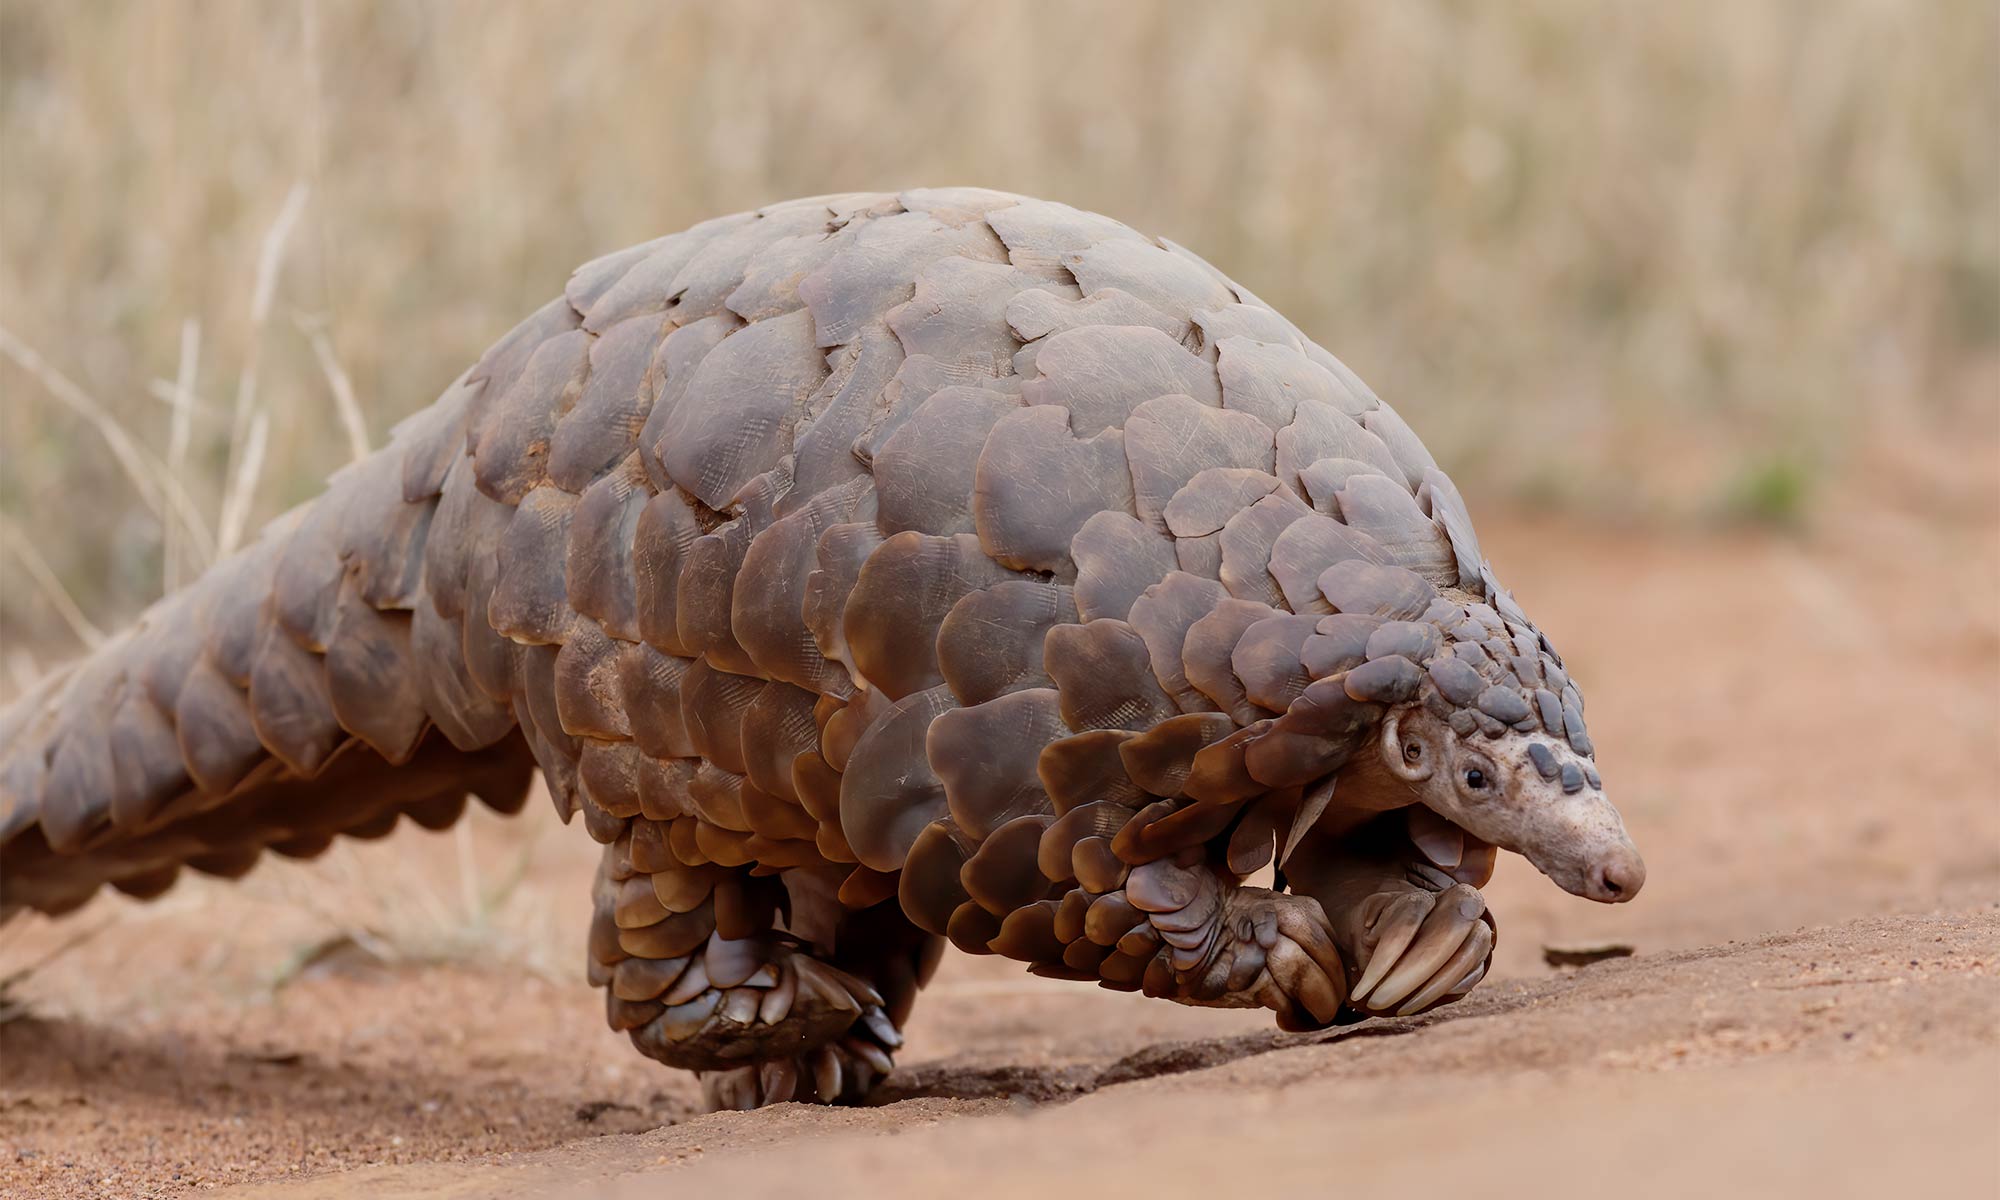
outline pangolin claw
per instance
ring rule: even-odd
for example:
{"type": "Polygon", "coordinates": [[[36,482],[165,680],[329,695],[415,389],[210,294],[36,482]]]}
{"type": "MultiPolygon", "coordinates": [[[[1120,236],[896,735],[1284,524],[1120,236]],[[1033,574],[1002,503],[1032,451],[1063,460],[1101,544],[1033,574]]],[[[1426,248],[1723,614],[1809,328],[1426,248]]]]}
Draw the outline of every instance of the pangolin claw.
{"type": "Polygon", "coordinates": [[[1419,889],[1378,893],[1365,901],[1354,953],[1362,965],[1348,1004],[1364,1014],[1408,1016],[1468,992],[1485,974],[1495,940],[1493,922],[1479,891],[1463,883],[1438,891],[1419,889]]]}

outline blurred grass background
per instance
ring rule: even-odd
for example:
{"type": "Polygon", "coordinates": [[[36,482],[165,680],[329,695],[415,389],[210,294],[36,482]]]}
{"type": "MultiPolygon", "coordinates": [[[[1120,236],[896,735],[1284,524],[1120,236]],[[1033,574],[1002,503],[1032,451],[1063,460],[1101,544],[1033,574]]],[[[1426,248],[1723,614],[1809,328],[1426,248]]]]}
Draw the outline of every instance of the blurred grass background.
{"type": "Polygon", "coordinates": [[[0,533],[6,537],[0,628],[16,681],[73,652],[80,627],[112,628],[202,562],[207,534],[167,533],[81,406],[95,405],[185,506],[213,522],[232,478],[251,525],[313,494],[355,441],[340,391],[375,444],[589,257],[718,214],[797,194],[967,182],[1059,198],[1187,244],[1279,307],[1400,406],[1481,507],[1508,496],[1656,523],[1743,516],[1805,525],[1844,494],[1936,513],[1993,508],[2000,360],[2000,9],[1988,0],[1630,4],[1558,0],[1529,3],[567,3],[0,0],[0,533]]]}

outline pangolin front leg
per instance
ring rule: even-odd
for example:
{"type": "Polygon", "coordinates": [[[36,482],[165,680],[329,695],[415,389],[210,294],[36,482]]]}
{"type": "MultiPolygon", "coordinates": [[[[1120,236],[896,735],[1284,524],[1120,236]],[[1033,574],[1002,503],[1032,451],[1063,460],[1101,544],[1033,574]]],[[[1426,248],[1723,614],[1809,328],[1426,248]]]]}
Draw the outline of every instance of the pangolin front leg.
{"type": "MultiPolygon", "coordinates": [[[[1116,943],[1121,953],[1155,947],[1140,982],[1144,993],[1195,1005],[1219,1007],[1264,1007],[1276,1011],[1281,1027],[1301,1031],[1333,1023],[1346,995],[1346,971],[1325,912],[1316,899],[1236,884],[1195,850],[1134,868],[1123,890],[1123,901],[1143,917],[1116,943]]],[[[1106,897],[1092,902],[1083,919],[1088,934],[1091,912],[1101,904],[1116,909],[1120,902],[1106,897]]]]}
{"type": "Polygon", "coordinates": [[[1349,966],[1350,1006],[1358,1013],[1374,1016],[1405,1016],[1462,998],[1486,975],[1497,938],[1497,924],[1479,889],[1492,875],[1495,847],[1468,837],[1420,806],[1387,814],[1343,838],[1307,837],[1289,867],[1290,883],[1304,893],[1318,898],[1330,915],[1332,931],[1349,966]]]}

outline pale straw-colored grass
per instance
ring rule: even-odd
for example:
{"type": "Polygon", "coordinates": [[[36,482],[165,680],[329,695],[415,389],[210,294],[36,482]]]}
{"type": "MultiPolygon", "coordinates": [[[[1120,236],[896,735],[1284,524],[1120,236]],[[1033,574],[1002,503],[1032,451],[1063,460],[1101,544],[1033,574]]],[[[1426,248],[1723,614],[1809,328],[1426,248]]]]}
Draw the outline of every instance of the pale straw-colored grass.
{"type": "MultiPolygon", "coordinates": [[[[1990,398],[2000,383],[1999,12],[1985,1],[1645,5],[1553,0],[1513,3],[729,3],[65,3],[0,0],[0,505],[90,623],[108,629],[318,486],[326,474],[432,396],[585,257],[783,195],[965,181],[1069,199],[1191,246],[1292,316],[1406,412],[1475,500],[1521,494],[1619,516],[1704,517],[1724,507],[1793,516],[1840,488],[1894,486],[1947,507],[1988,502],[1995,429],[1990,398]]],[[[0,588],[0,631],[11,661],[61,659],[76,645],[46,588],[0,588]]]]}

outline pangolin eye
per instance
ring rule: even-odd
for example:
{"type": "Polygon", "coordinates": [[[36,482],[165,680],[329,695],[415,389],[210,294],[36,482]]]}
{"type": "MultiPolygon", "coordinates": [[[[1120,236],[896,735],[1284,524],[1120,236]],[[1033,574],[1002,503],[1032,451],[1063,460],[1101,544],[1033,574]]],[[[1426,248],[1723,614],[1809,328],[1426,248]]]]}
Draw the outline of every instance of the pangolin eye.
{"type": "Polygon", "coordinates": [[[1488,785],[1487,778],[1483,771],[1477,768],[1473,768],[1466,771],[1465,780],[1467,787],[1473,790],[1484,790],[1488,785]]]}
{"type": "Polygon", "coordinates": [[[1413,742],[1406,745],[1403,752],[1406,760],[1413,762],[1418,761],[1422,756],[1422,748],[1420,744],[1413,742]]]}

